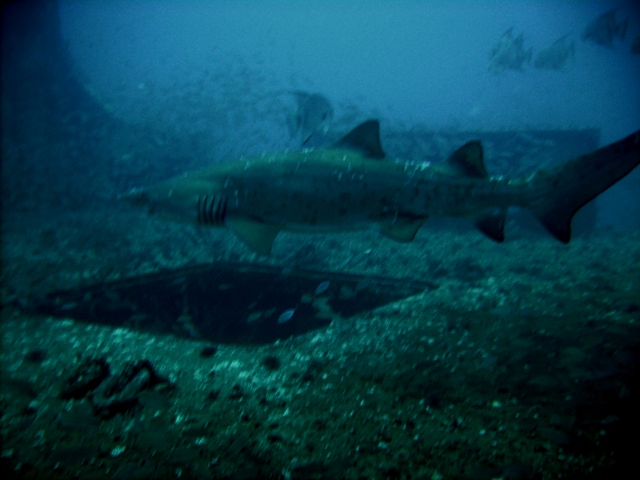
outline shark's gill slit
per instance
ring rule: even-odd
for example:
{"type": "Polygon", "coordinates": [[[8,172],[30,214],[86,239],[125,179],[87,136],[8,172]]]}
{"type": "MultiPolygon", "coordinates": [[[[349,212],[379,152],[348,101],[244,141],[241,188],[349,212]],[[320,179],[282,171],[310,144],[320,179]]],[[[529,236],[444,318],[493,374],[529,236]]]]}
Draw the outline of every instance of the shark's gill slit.
{"type": "Polygon", "coordinates": [[[198,212],[198,223],[206,224],[210,223],[209,221],[208,214],[207,209],[208,211],[208,194],[203,197],[199,196],[198,199],[198,206],[197,204],[198,212]]]}
{"type": "Polygon", "coordinates": [[[227,200],[226,196],[220,198],[219,206],[216,213],[217,213],[217,222],[218,226],[223,224],[226,212],[227,200]]]}
{"type": "Polygon", "coordinates": [[[211,200],[211,203],[208,209],[206,209],[206,215],[207,223],[212,224],[210,225],[215,225],[214,220],[214,206],[216,205],[217,201],[217,196],[213,196],[211,200]]]}
{"type": "Polygon", "coordinates": [[[198,195],[197,206],[197,223],[208,224],[214,226],[221,226],[224,221],[226,213],[227,199],[225,196],[220,196],[216,195],[212,196],[210,204],[208,194],[203,197],[198,195]]]}
{"type": "Polygon", "coordinates": [[[210,218],[212,225],[220,225],[219,217],[220,213],[220,209],[222,205],[222,201],[220,196],[214,196],[211,207],[210,212],[210,218]]]}

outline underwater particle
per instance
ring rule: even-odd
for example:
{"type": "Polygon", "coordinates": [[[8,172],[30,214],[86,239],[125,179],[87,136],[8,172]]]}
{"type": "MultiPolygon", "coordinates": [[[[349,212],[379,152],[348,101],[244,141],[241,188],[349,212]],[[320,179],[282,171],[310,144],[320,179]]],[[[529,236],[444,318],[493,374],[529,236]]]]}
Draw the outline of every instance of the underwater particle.
{"type": "Polygon", "coordinates": [[[46,358],[46,352],[42,349],[36,349],[29,351],[25,356],[25,361],[29,363],[35,363],[39,364],[43,362],[46,358]]]}
{"type": "Polygon", "coordinates": [[[331,282],[329,281],[325,281],[321,283],[320,283],[315,290],[314,295],[320,295],[324,293],[328,290],[329,287],[331,282]]]}
{"type": "Polygon", "coordinates": [[[441,407],[443,402],[443,398],[442,395],[436,392],[433,392],[428,395],[426,399],[426,402],[429,407],[435,408],[439,408],[441,407]]]}
{"type": "Polygon", "coordinates": [[[39,404],[36,400],[32,400],[31,402],[24,407],[23,412],[22,410],[23,415],[32,415],[37,413],[37,409],[39,405],[39,404]]]}
{"type": "Polygon", "coordinates": [[[123,414],[140,405],[140,395],[144,390],[152,389],[161,384],[171,389],[170,380],[157,373],[150,360],[141,360],[126,363],[119,374],[109,377],[96,388],[91,397],[91,403],[95,412],[103,418],[111,418],[118,414],[123,414]]]}
{"type": "Polygon", "coordinates": [[[228,398],[233,400],[240,399],[244,396],[244,394],[242,388],[239,384],[235,384],[232,388],[232,390],[228,398]]]}
{"type": "Polygon", "coordinates": [[[315,296],[311,294],[307,293],[304,293],[300,299],[300,303],[307,304],[312,303],[315,297],[315,296]]]}
{"type": "Polygon", "coordinates": [[[355,292],[353,289],[346,285],[342,285],[340,288],[339,293],[339,299],[342,300],[348,300],[352,298],[355,294],[355,292]]]}
{"type": "Polygon", "coordinates": [[[126,449],[126,447],[121,445],[118,445],[112,449],[110,453],[110,456],[114,458],[118,457],[123,454],[126,449]]]}
{"type": "Polygon", "coordinates": [[[201,336],[197,329],[192,321],[193,319],[192,315],[187,313],[183,313],[178,317],[176,321],[178,325],[179,325],[188,333],[190,337],[195,338],[200,338],[201,336]]]}
{"type": "Polygon", "coordinates": [[[91,391],[97,388],[110,374],[109,363],[103,358],[90,357],[83,360],[76,369],[64,382],[60,395],[62,399],[79,399],[84,397],[91,391]]]}
{"type": "Polygon", "coordinates": [[[216,354],[218,349],[218,347],[214,345],[205,345],[201,350],[199,354],[200,358],[209,358],[216,354]]]}
{"type": "Polygon", "coordinates": [[[501,478],[518,479],[524,479],[533,478],[534,474],[528,466],[515,462],[502,466],[502,470],[498,476],[501,478]]]}
{"type": "Polygon", "coordinates": [[[274,371],[279,369],[281,365],[281,362],[278,357],[277,357],[273,355],[268,355],[262,360],[261,365],[264,366],[267,370],[272,371],[274,371]]]}
{"type": "Polygon", "coordinates": [[[277,321],[278,324],[280,324],[288,322],[293,316],[295,312],[295,309],[291,309],[284,311],[279,317],[277,321]]]}
{"type": "Polygon", "coordinates": [[[322,362],[318,361],[319,360],[312,359],[309,363],[305,371],[301,374],[300,380],[304,382],[313,382],[320,373],[321,373],[325,366],[322,362]]]}
{"type": "Polygon", "coordinates": [[[285,441],[284,437],[280,434],[276,432],[268,435],[267,438],[270,442],[274,443],[278,442],[282,443],[285,441]]]}

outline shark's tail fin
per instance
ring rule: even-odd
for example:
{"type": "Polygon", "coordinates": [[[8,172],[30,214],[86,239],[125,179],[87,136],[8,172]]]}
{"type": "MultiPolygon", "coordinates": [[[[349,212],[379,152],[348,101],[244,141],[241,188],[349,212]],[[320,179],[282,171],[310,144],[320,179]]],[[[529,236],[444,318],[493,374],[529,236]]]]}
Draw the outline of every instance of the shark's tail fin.
{"type": "Polygon", "coordinates": [[[621,140],[553,168],[538,171],[528,181],[528,197],[525,205],[557,239],[565,243],[569,242],[571,234],[570,226],[572,217],[584,205],[625,176],[640,164],[640,130],[621,140]]]}

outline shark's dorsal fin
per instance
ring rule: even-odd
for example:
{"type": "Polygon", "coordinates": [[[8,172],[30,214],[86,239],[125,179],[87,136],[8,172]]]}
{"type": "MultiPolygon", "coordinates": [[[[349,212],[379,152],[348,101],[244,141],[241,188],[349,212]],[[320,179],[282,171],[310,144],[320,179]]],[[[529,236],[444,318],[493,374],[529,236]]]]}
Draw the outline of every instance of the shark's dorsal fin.
{"type": "Polygon", "coordinates": [[[278,226],[262,223],[254,220],[239,218],[227,218],[225,221],[226,225],[236,234],[239,239],[258,252],[266,255],[270,254],[274,240],[280,230],[278,226]]]}
{"type": "Polygon", "coordinates": [[[482,144],[478,141],[472,141],[467,143],[458,149],[448,157],[444,164],[439,166],[439,170],[443,173],[460,176],[464,176],[473,178],[484,179],[489,177],[484,162],[482,144]]]}
{"type": "Polygon", "coordinates": [[[356,127],[332,146],[335,148],[345,148],[359,151],[369,158],[376,159],[382,159],[386,157],[381,145],[379,131],[379,120],[369,120],[356,127]]]}

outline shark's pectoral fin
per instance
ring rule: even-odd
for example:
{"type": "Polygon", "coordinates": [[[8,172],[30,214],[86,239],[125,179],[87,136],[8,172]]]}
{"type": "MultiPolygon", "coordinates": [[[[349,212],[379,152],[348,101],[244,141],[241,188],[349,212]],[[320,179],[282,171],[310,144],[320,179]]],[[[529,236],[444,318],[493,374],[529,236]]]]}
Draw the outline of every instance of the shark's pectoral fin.
{"type": "Polygon", "coordinates": [[[497,209],[489,211],[477,216],[474,218],[476,227],[486,236],[497,242],[504,242],[504,226],[505,226],[507,210],[505,209],[497,209]]]}
{"type": "Polygon", "coordinates": [[[410,242],[414,239],[417,232],[424,224],[428,218],[405,218],[399,217],[387,222],[380,223],[380,232],[384,235],[394,240],[401,242],[410,242]]]}
{"type": "Polygon", "coordinates": [[[237,218],[231,219],[227,218],[225,223],[236,235],[236,236],[250,247],[258,252],[266,255],[270,254],[274,240],[281,229],[274,225],[261,223],[254,220],[237,218]]]}

